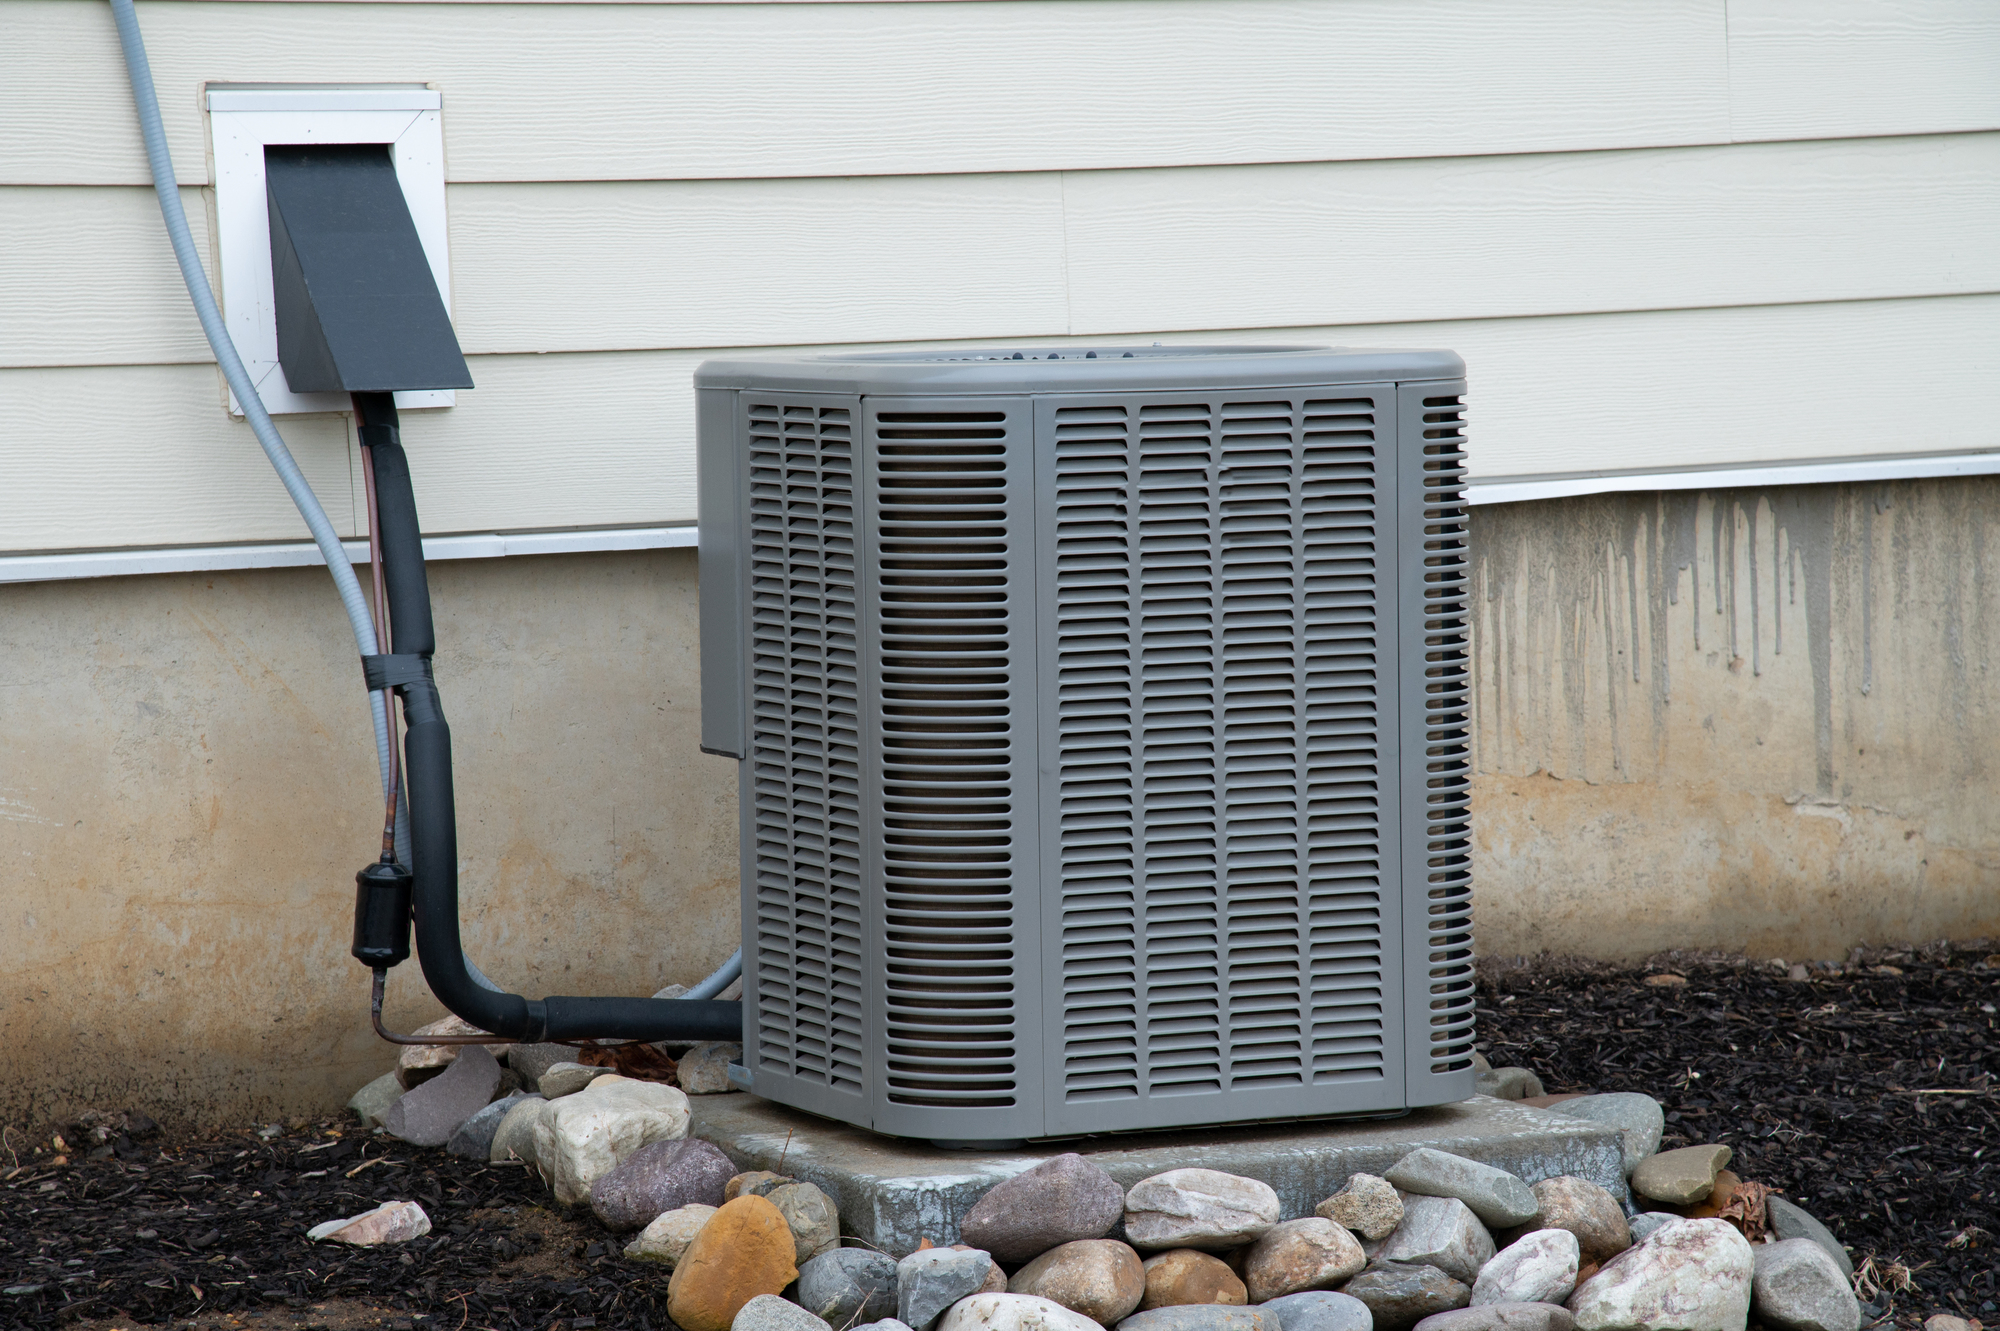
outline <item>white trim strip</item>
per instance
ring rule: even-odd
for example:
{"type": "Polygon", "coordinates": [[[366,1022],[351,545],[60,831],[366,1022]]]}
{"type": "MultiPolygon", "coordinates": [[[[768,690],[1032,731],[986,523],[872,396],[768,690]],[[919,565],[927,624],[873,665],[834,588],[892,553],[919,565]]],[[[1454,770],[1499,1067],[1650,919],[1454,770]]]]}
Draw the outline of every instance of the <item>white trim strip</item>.
{"type": "MultiPolygon", "coordinates": [[[[0,583],[322,565],[319,549],[310,542],[101,551],[0,556],[0,583]]],[[[447,536],[427,538],[423,543],[426,560],[443,560],[696,547],[697,528],[688,526],[447,536]]],[[[343,542],[350,559],[358,565],[367,561],[368,549],[365,539],[343,542]]]]}
{"type": "Polygon", "coordinates": [[[417,111],[442,109],[441,92],[418,85],[383,85],[374,87],[293,85],[269,87],[209,85],[205,101],[210,112],[266,112],[417,111]]]}
{"type": "Polygon", "coordinates": [[[1508,503],[1613,492],[1734,488],[2000,474],[2000,451],[1949,455],[1908,455],[1897,457],[1791,463],[1681,471],[1600,474],[1581,476],[1471,479],[1466,487],[1468,504],[1508,503]]]}

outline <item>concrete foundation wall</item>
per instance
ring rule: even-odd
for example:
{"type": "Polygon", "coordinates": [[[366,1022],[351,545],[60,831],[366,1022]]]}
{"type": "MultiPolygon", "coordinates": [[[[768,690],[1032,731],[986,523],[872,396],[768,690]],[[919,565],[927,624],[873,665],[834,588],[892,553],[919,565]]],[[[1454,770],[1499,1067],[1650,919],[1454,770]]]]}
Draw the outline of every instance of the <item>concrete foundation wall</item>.
{"type": "MultiPolygon", "coordinates": [[[[355,871],[373,855],[382,818],[366,702],[348,626],[324,569],[0,585],[0,928],[9,956],[0,970],[0,1122],[23,1122],[90,1105],[139,1105],[162,1117],[231,1117],[331,1109],[394,1059],[368,1028],[368,972],[348,956],[355,871]]],[[[643,993],[706,974],[737,945],[735,763],[698,752],[696,577],[693,551],[433,563],[440,685],[455,744],[465,947],[495,981],[531,994],[643,993]]],[[[391,972],[388,1022],[404,1030],[441,1014],[413,960],[391,972]]]]}
{"type": "Polygon", "coordinates": [[[1715,947],[1793,959],[1838,957],[1852,944],[2000,934],[2000,818],[1994,815],[1995,778],[2000,776],[2000,607],[1992,563],[2000,557],[2000,480],[1974,479],[1603,496],[1474,509],[1476,939],[1484,954],[1557,950],[1625,960],[1670,947],[1715,947]]]}
{"type": "MultiPolygon", "coordinates": [[[[1991,814],[2000,728],[1993,667],[2000,626],[1988,565],[2000,480],[1576,499],[1475,510],[1477,933],[1483,953],[1559,950],[1623,959],[1674,946],[1714,946],[1792,958],[1833,957],[1854,943],[2000,933],[2000,819],[1991,814]]],[[[367,1028],[367,973],[347,956],[354,874],[380,829],[365,698],[343,616],[321,569],[0,585],[0,914],[9,960],[0,970],[0,1122],[36,1121],[89,1105],[136,1104],[164,1117],[225,1119],[330,1109],[391,1060],[367,1028]]],[[[736,946],[736,764],[699,754],[695,556],[682,551],[434,563],[441,685],[456,744],[466,946],[496,981],[528,993],[640,993],[706,973],[736,946]]],[[[405,1030],[440,1013],[412,962],[393,973],[388,1018],[405,1030]]]]}

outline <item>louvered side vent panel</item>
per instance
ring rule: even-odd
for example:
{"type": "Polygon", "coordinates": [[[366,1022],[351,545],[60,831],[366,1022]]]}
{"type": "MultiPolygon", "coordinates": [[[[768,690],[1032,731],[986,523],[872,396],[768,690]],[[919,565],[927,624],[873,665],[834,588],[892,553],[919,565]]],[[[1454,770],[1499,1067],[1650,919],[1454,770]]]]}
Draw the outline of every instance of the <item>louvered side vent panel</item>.
{"type": "Polygon", "coordinates": [[[997,1112],[1017,1104],[1020,1093],[1021,966],[1016,880],[1024,864],[1018,764],[1023,763],[1018,672],[1028,655],[1014,639],[1013,618],[1033,556],[1016,528],[1006,411],[944,410],[880,410],[872,415],[874,507],[870,567],[879,639],[883,982],[886,1043],[882,1096],[888,1105],[997,1112]]]}
{"type": "Polygon", "coordinates": [[[1054,663],[1062,1024],[1059,1104],[1090,1108],[1071,1122],[1160,1122],[1162,1097],[1185,1097],[1185,1121],[1330,1110],[1329,1084],[1371,1081],[1385,1086],[1382,711],[1388,700],[1378,623],[1384,592],[1375,400],[1298,398],[1137,401],[1059,406],[1053,410],[1054,663]]]}
{"type": "Polygon", "coordinates": [[[1423,638],[1425,803],[1430,1001],[1430,1072],[1444,1072],[1468,1067],[1472,1054],[1475,998],[1471,932],[1469,704],[1467,515],[1464,500],[1465,466],[1462,399],[1455,395],[1423,399],[1423,638]]]}
{"type": "Polygon", "coordinates": [[[759,1065],[811,1087],[854,1095],[862,1093],[862,906],[853,421],[849,410],[789,401],[760,401],[746,394],[750,628],[749,788],[753,802],[757,1046],[759,1065]]]}

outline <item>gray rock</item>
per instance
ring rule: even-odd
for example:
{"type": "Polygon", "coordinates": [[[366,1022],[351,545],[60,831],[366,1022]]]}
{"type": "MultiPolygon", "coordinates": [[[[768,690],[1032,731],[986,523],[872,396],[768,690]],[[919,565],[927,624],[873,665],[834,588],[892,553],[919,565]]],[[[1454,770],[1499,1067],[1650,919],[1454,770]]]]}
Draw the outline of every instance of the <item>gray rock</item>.
{"type": "Polygon", "coordinates": [[[1469,1287],[1484,1264],[1496,1254],[1492,1237],[1468,1207],[1457,1198],[1414,1195],[1406,1196],[1404,1220],[1375,1254],[1379,1261],[1406,1265],[1431,1266],[1469,1287]]]}
{"type": "Polygon", "coordinates": [[[1753,1246],[1754,1267],[1751,1309],[1756,1320],[1779,1331],[1858,1331],[1861,1318],[1859,1303],[1846,1277],[1825,1250],[1812,1238],[1784,1239],[1774,1244],[1753,1246]]]}
{"type": "Polygon", "coordinates": [[[1628,1226],[1632,1241],[1636,1244],[1663,1226],[1684,1218],[1676,1214],[1664,1212],[1645,1212],[1629,1218],[1628,1226]]]}
{"type": "Polygon", "coordinates": [[[1310,1291],[1278,1297],[1259,1306],[1262,1312],[1276,1315],[1282,1331],[1372,1331],[1373,1321],[1368,1306],[1350,1295],[1326,1291],[1310,1291]]]}
{"type": "Polygon", "coordinates": [[[1409,1153],[1383,1176],[1388,1182],[1407,1193],[1456,1198],[1465,1203],[1484,1224],[1498,1228],[1528,1223],[1539,1213],[1540,1205],[1527,1183],[1507,1171],[1431,1148],[1420,1148],[1409,1153]]]}
{"type": "Polygon", "coordinates": [[[1281,1319],[1262,1307],[1241,1307],[1213,1304],[1169,1306],[1135,1313],[1117,1323],[1117,1331],[1282,1331],[1281,1319]]]}
{"type": "Polygon", "coordinates": [[[1539,1302],[1510,1302],[1482,1305],[1436,1314],[1418,1323],[1415,1331],[1573,1331],[1574,1319],[1567,1309],[1554,1304],[1539,1302]]]}
{"type": "Polygon", "coordinates": [[[347,1107],[354,1112],[364,1128],[381,1127],[386,1112],[405,1092],[397,1072],[391,1071],[372,1081],[357,1091],[347,1103],[347,1107]]]}
{"type": "Polygon", "coordinates": [[[793,1296],[799,1304],[836,1328],[893,1317],[898,1308],[898,1272],[896,1260],[885,1254],[862,1248],[839,1248],[809,1260],[801,1266],[793,1296]]]}
{"type": "Polygon", "coordinates": [[[490,1103],[501,1073],[496,1059],[481,1045],[461,1046],[458,1056],[441,1073],[401,1096],[384,1114],[383,1125],[391,1135],[417,1146],[444,1146],[464,1121],[490,1103]]]}
{"type": "Polygon", "coordinates": [[[1713,1192],[1718,1174],[1729,1163],[1732,1153],[1730,1146],[1712,1143],[1679,1148],[1647,1157],[1636,1166],[1631,1177],[1631,1190],[1643,1198],[1673,1206],[1690,1206],[1705,1202],[1713,1192]]]}
{"type": "Polygon", "coordinates": [[[1124,1192],[1106,1171],[1075,1153],[1053,1157],[989,1190],[969,1211],[960,1226],[960,1235],[969,1245],[986,1250],[1002,1263],[1021,1263],[1064,1243],[1104,1237],[1117,1223],[1124,1209],[1124,1192]]]}
{"type": "Polygon", "coordinates": [[[812,1258],[840,1247],[838,1210],[830,1196],[813,1183],[792,1181],[774,1188],[765,1195],[778,1209],[793,1234],[796,1250],[795,1263],[802,1265],[812,1258]]]}
{"type": "Polygon", "coordinates": [[[579,1051],[573,1046],[555,1043],[531,1043],[512,1046],[507,1055],[508,1065],[520,1077],[522,1086],[527,1089],[539,1089],[539,1079],[544,1072],[556,1064],[573,1061],[579,1051]]]}
{"type": "Polygon", "coordinates": [[[982,1289],[994,1265],[991,1256],[985,1251],[933,1248],[912,1253],[898,1262],[898,1319],[916,1331],[927,1331],[953,1303],[982,1289]]]}
{"type": "Polygon", "coordinates": [[[1552,1107],[1549,1112],[1583,1119],[1619,1129],[1622,1135],[1623,1167],[1628,1178],[1640,1162],[1657,1151],[1664,1129],[1664,1112],[1659,1103],[1650,1097],[1639,1093],[1605,1093],[1564,1101],[1552,1107]]]}
{"type": "Polygon", "coordinates": [[[1432,1315],[1467,1306],[1471,1288],[1433,1266],[1379,1261],[1344,1285],[1343,1292],[1368,1306],[1376,1331],[1406,1331],[1432,1315]]]}
{"type": "Polygon", "coordinates": [[[515,1095],[497,1099],[477,1111],[456,1129],[445,1147],[450,1154],[480,1161],[489,1160],[493,1140],[502,1121],[523,1096],[515,1095]]]}
{"type": "Polygon", "coordinates": [[[1529,1303],[1560,1303],[1574,1291],[1580,1268],[1580,1246],[1576,1235],[1565,1229],[1542,1229],[1526,1235],[1483,1265],[1473,1286],[1471,1306],[1529,1303]]]}
{"type": "Polygon", "coordinates": [[[681,1088],[690,1095],[727,1093],[735,1089],[727,1074],[728,1063],[741,1059],[742,1045],[734,1042],[706,1042],[693,1047],[677,1061],[676,1074],[681,1088]]]}
{"type": "Polygon", "coordinates": [[[1278,1222],[1282,1211],[1275,1191],[1265,1183],[1239,1175],[1203,1168],[1177,1168],[1141,1180],[1126,1193],[1125,1224],[1128,1241],[1141,1251],[1187,1247],[1199,1249],[1227,1249],[1258,1238],[1278,1222]]]}
{"type": "Polygon", "coordinates": [[[1476,1073],[1475,1079],[1476,1093],[1506,1100],[1520,1100],[1545,1094],[1543,1084],[1531,1070],[1518,1067],[1507,1067],[1476,1073]]]}
{"type": "Polygon", "coordinates": [[[612,1073],[615,1069],[578,1064],[573,1062],[559,1062],[547,1068],[537,1080],[537,1089],[548,1099],[552,1100],[581,1091],[600,1076],[612,1073]]]}
{"type": "Polygon", "coordinates": [[[1811,1239],[1825,1250],[1845,1277],[1851,1279],[1853,1272],[1852,1262],[1843,1245],[1822,1223],[1802,1209],[1781,1197],[1769,1195],[1766,1200],[1767,1222],[1772,1232],[1781,1240],[1800,1238],[1811,1239]]]}
{"type": "Polygon", "coordinates": [[[737,1313],[731,1324],[731,1331],[833,1331],[827,1322],[806,1309],[775,1295],[763,1294],[751,1298],[737,1313]]]}
{"type": "Polygon", "coordinates": [[[672,1271],[700,1230],[719,1208],[705,1205],[692,1204],[656,1216],[622,1252],[625,1259],[658,1265],[672,1271]]]}
{"type": "Polygon", "coordinates": [[[715,1145],[701,1139],[687,1138],[655,1142],[638,1150],[590,1185],[590,1206],[603,1226],[619,1232],[643,1228],[659,1215],[692,1204],[721,1207],[725,1185],[736,1172],[734,1164],[715,1145]]]}
{"type": "Polygon", "coordinates": [[[914,1331],[905,1324],[896,1318],[890,1317],[874,1322],[862,1324],[851,1329],[851,1331],[914,1331]]]}
{"type": "Polygon", "coordinates": [[[531,1166],[536,1164],[536,1127],[549,1102],[537,1095],[517,1099],[497,1127],[489,1153],[489,1160],[499,1162],[519,1159],[531,1166]]]}

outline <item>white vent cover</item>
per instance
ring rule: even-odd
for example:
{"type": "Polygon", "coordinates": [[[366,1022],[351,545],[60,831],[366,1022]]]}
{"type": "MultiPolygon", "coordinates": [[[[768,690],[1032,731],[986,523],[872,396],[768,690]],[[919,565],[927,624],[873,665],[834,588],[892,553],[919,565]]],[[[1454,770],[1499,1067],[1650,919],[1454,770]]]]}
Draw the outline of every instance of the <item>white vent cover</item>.
{"type": "Polygon", "coordinates": [[[746,1060],[759,1095],[893,1134],[963,1142],[1397,1110],[1469,1096],[1472,1041],[1462,363],[1448,352],[1116,347],[712,362],[699,370],[704,748],[742,759],[746,1060]]]}

